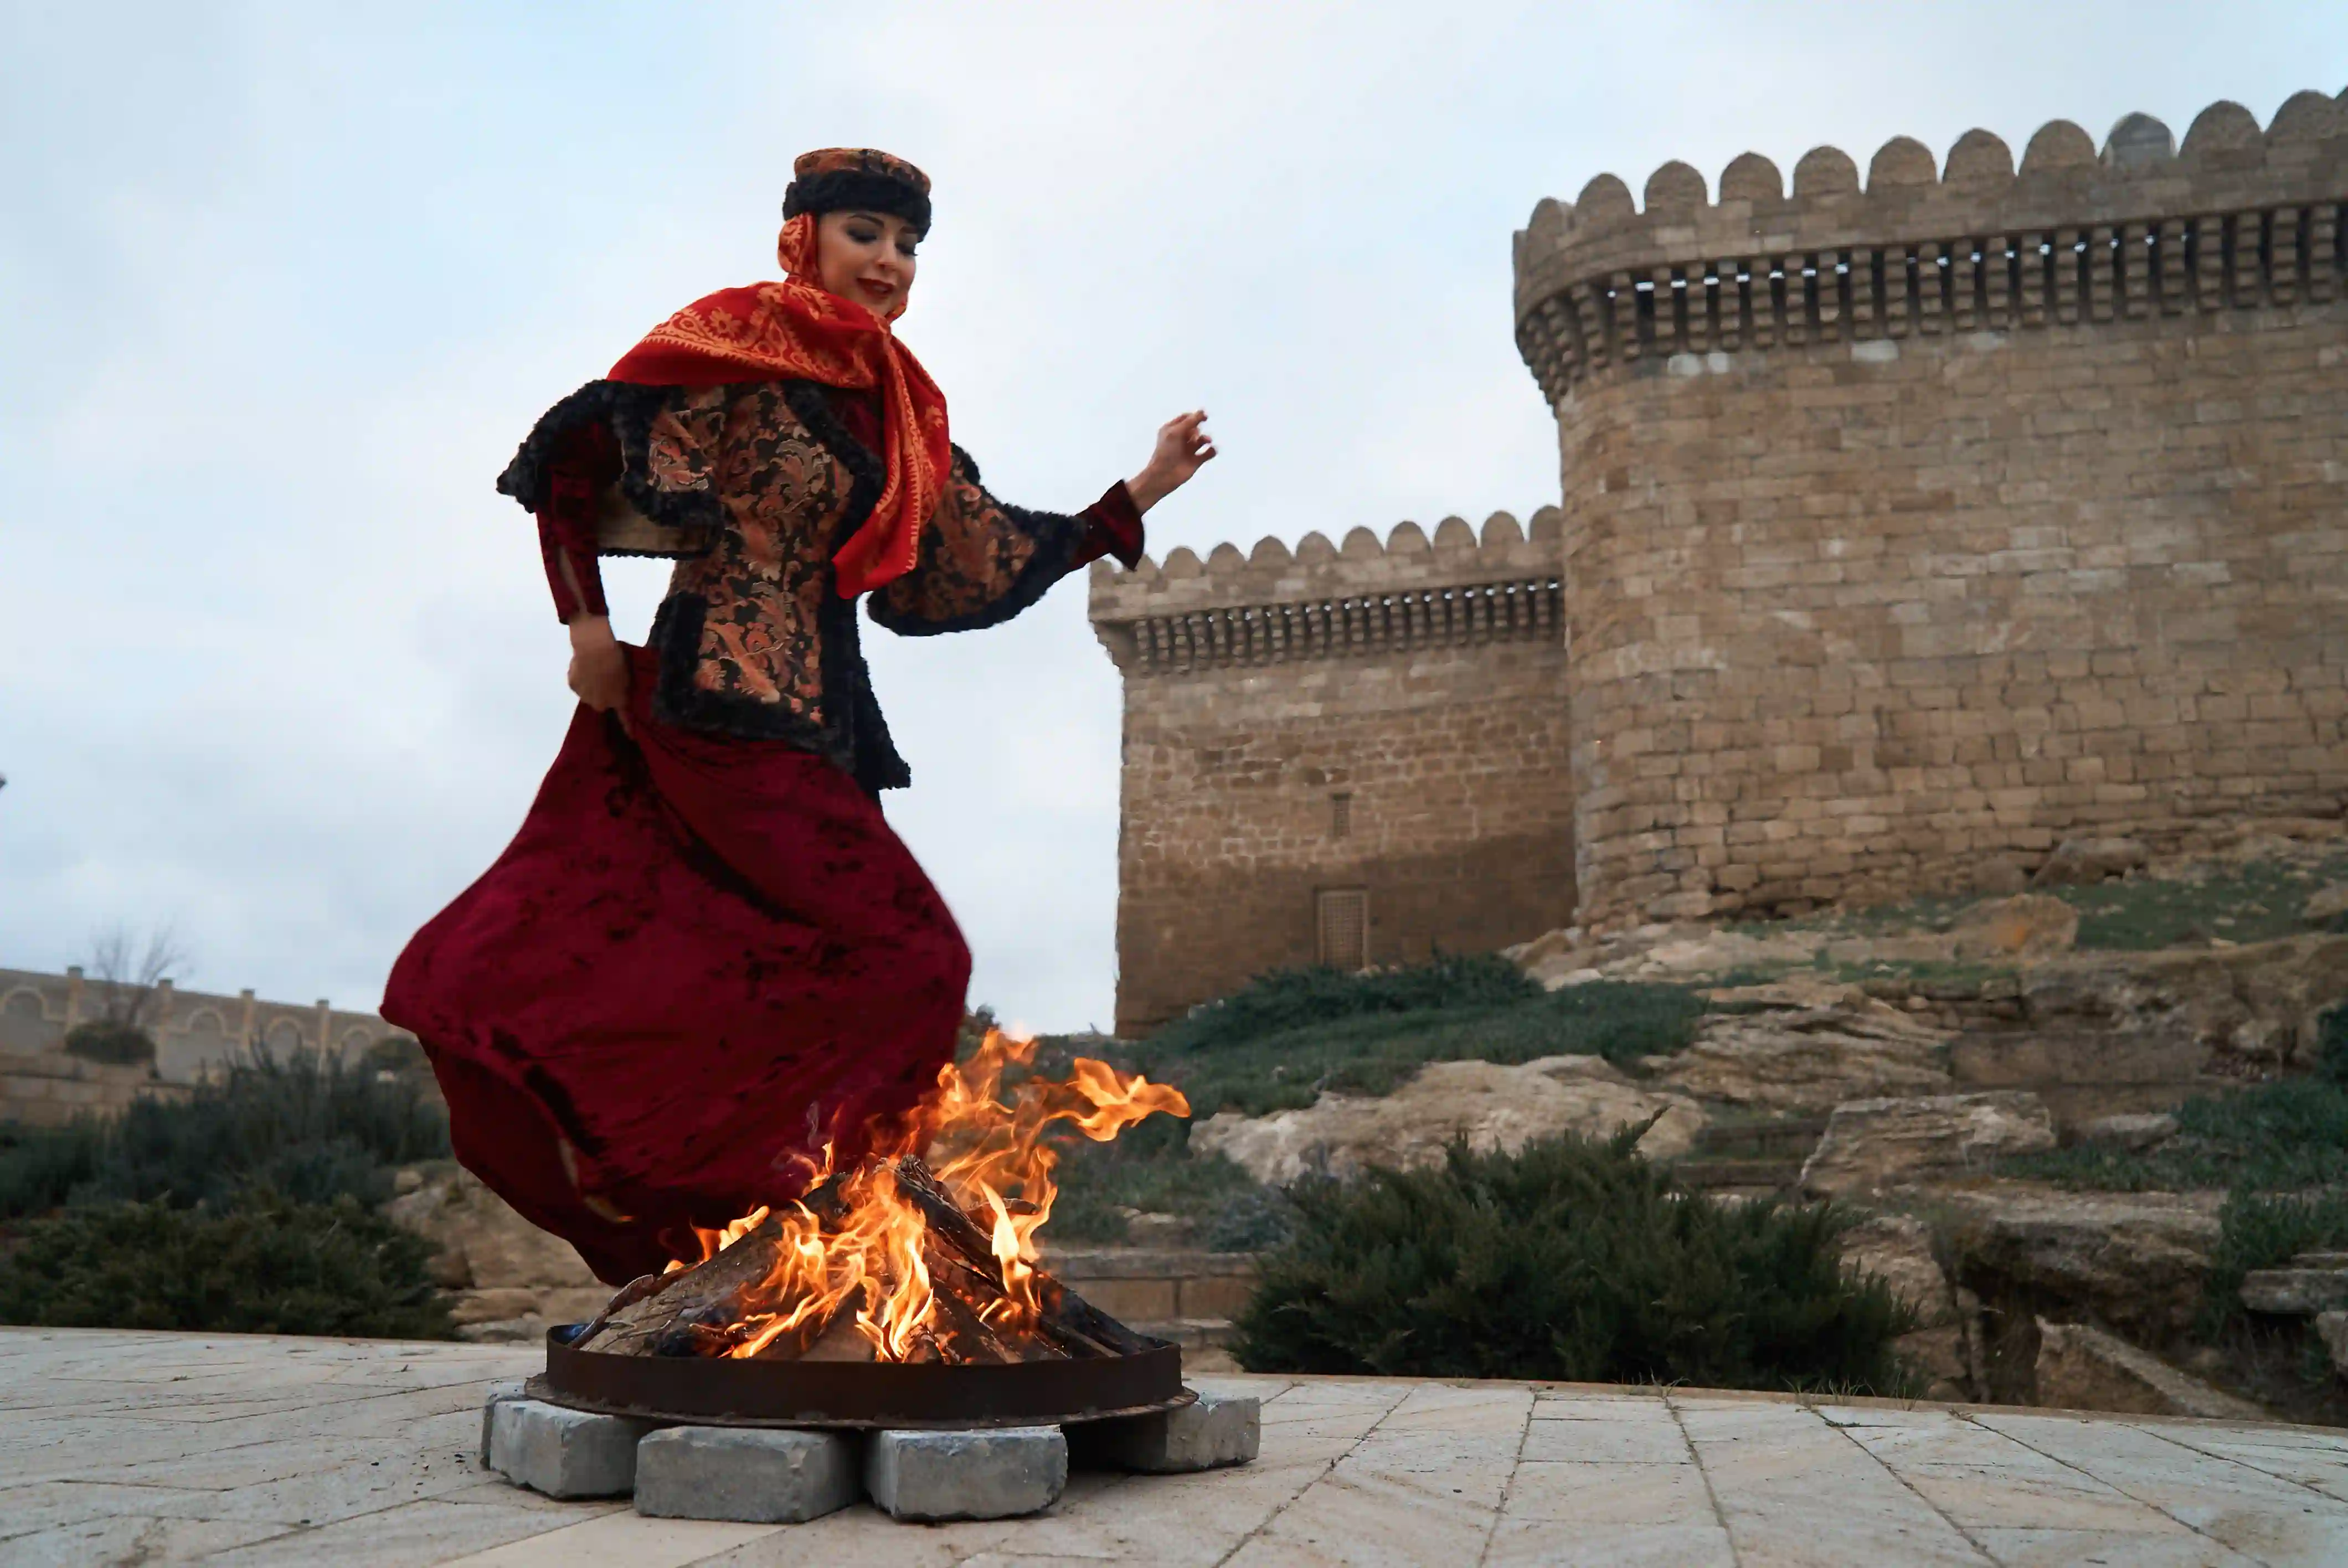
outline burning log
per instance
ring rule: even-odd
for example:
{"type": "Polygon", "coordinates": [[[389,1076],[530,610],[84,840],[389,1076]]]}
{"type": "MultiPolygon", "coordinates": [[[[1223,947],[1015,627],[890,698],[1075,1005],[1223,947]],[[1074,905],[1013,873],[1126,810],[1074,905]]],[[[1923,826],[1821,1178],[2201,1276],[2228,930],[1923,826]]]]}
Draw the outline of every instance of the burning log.
{"type": "MultiPolygon", "coordinates": [[[[1130,1354],[1147,1348],[1153,1343],[1095,1307],[1039,1268],[1034,1270],[1041,1327],[1072,1355],[1130,1354]]],[[[918,1156],[907,1155],[896,1162],[892,1171],[901,1188],[929,1222],[932,1235],[942,1238],[977,1273],[999,1282],[998,1266],[990,1238],[973,1217],[956,1204],[918,1156]]],[[[998,1294],[1007,1287],[997,1282],[998,1294]]]]}
{"type": "Polygon", "coordinates": [[[1097,1140],[1155,1111],[1188,1112],[1179,1093],[1084,1060],[1065,1084],[1028,1079],[1000,1099],[1004,1067],[1026,1062],[1033,1046],[993,1036],[968,1065],[947,1068],[892,1153],[825,1176],[777,1213],[760,1207],[720,1232],[703,1231],[704,1260],[625,1286],[576,1341],[577,1348],[607,1355],[990,1364],[1131,1355],[1156,1347],[1037,1267],[1030,1237],[1051,1210],[1053,1154],[1042,1133],[1061,1121],[1097,1140]],[[907,1147],[958,1150],[937,1171],[907,1147]]]}
{"type": "Polygon", "coordinates": [[[740,1321],[753,1293],[772,1272],[773,1254],[779,1246],[784,1230],[779,1221],[769,1216],[735,1244],[700,1264],[663,1276],[644,1276],[654,1284],[644,1291],[644,1278],[626,1286],[577,1343],[602,1352],[635,1355],[699,1353],[656,1348],[665,1339],[674,1342],[675,1330],[740,1321]]]}

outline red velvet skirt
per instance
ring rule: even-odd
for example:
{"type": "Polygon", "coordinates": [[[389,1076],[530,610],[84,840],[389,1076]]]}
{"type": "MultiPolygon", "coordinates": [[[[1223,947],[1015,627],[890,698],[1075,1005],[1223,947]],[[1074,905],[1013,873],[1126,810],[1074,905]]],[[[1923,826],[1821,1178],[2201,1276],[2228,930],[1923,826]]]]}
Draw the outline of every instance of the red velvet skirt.
{"type": "Polygon", "coordinates": [[[516,838],[490,868],[412,939],[391,973],[382,1015],[421,1040],[446,1095],[456,1156],[527,1219],[571,1242],[599,1277],[614,1285],[699,1253],[691,1227],[713,1228],[800,1190],[804,1157],[832,1137],[851,1158],[867,1120],[909,1110],[953,1055],[966,996],[969,951],[945,904],[870,798],[832,762],[778,742],[729,740],[666,725],[650,714],[651,656],[632,648],[631,740],[613,717],[581,708],[516,838]]]}

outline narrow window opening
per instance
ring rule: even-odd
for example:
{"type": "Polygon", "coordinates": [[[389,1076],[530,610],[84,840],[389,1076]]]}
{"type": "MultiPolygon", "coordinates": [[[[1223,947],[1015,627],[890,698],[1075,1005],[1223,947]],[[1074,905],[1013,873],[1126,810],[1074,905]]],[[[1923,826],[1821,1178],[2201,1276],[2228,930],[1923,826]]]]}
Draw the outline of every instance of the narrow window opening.
{"type": "Polygon", "coordinates": [[[1344,839],[1351,837],[1353,796],[1350,793],[1334,793],[1330,797],[1330,834],[1333,838],[1344,839]]]}

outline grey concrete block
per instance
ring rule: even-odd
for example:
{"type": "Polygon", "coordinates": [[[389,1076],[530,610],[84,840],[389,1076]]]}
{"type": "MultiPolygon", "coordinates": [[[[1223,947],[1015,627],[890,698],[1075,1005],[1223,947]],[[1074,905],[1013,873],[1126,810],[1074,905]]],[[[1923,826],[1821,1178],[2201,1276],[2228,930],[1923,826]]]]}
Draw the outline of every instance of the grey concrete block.
{"type": "Polygon", "coordinates": [[[1191,1404],[1168,1412],[1119,1419],[1082,1423],[1071,1434],[1079,1464],[1154,1473],[1188,1472],[1250,1462],[1259,1455],[1261,1421],[1259,1399],[1206,1394],[1191,1404]]]}
{"type": "Polygon", "coordinates": [[[637,1445],[654,1423],[573,1409],[523,1398],[497,1404],[492,1409],[489,1466],[518,1484],[561,1500],[628,1494],[634,1483],[637,1445]]]}
{"type": "Polygon", "coordinates": [[[497,1381],[489,1385],[483,1406],[480,1444],[479,1457],[483,1468],[489,1468],[494,1412],[499,1404],[524,1398],[525,1379],[515,1378],[497,1381]]]}
{"type": "Polygon", "coordinates": [[[898,1519],[919,1521],[1007,1518],[1035,1512],[1056,1501],[1065,1487],[1068,1470],[1066,1440],[1056,1426],[983,1430],[883,1430],[869,1439],[864,1472],[864,1487],[877,1505],[898,1519]]]}
{"type": "Polygon", "coordinates": [[[638,1513],[664,1517],[758,1522],[805,1522],[855,1502],[860,1491],[858,1442],[850,1436],[836,1432],[685,1426],[654,1430],[641,1440],[636,1450],[634,1504],[638,1513]]]}

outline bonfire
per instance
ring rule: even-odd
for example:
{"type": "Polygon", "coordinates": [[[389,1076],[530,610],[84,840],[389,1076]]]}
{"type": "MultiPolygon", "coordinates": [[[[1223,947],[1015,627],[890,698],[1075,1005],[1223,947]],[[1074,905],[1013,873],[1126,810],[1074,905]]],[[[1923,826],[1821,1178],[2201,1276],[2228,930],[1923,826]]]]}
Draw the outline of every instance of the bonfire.
{"type": "Polygon", "coordinates": [[[839,1170],[829,1144],[799,1172],[799,1196],[752,1210],[721,1230],[700,1232],[704,1258],[629,1284],[572,1343],[579,1348],[610,1355],[895,1363],[994,1364],[1133,1355],[1158,1344],[1089,1306],[1041,1267],[1035,1240],[1056,1198],[1055,1134],[1076,1133],[1101,1143],[1154,1112],[1186,1116],[1189,1107],[1178,1091],[1082,1058],[1064,1081],[1030,1073],[1035,1043],[991,1030],[967,1064],[948,1064],[914,1113],[869,1142],[870,1153],[839,1170]]]}

